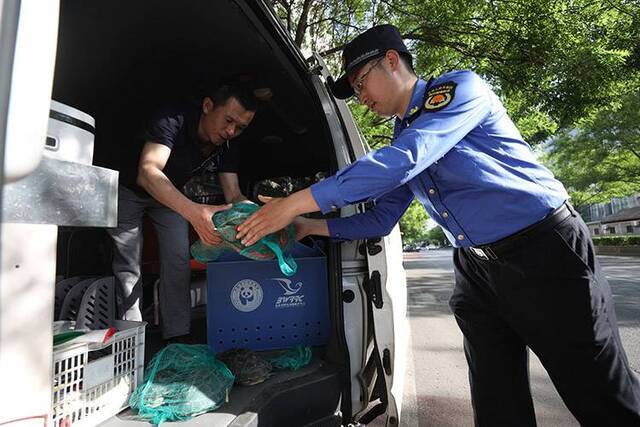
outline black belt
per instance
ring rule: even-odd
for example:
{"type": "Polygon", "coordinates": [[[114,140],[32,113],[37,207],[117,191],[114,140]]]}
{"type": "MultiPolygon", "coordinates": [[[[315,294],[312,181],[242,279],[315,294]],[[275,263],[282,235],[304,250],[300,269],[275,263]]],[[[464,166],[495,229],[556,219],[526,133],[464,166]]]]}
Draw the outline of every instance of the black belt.
{"type": "Polygon", "coordinates": [[[574,208],[567,202],[555,210],[545,218],[538,222],[516,233],[491,244],[475,247],[468,247],[469,251],[479,258],[485,260],[497,260],[521,245],[536,235],[553,228],[570,216],[576,217],[578,215],[574,208]]]}

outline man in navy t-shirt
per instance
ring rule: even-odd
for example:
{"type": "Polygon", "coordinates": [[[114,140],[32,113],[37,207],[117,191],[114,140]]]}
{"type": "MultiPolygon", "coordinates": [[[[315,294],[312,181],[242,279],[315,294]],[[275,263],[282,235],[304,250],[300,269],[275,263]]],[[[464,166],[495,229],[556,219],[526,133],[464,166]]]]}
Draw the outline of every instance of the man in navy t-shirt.
{"type": "Polygon", "coordinates": [[[229,141],[239,135],[252,122],[257,104],[252,94],[239,87],[225,85],[220,87],[210,96],[204,98],[201,105],[179,104],[168,105],[156,112],[146,124],[139,141],[142,145],[137,170],[122,169],[120,175],[118,218],[118,227],[109,231],[115,245],[113,269],[122,291],[121,318],[128,320],[142,321],[140,305],[142,296],[141,272],[142,220],[144,213],[148,214],[157,233],[161,268],[159,289],[163,336],[166,340],[190,334],[190,276],[188,227],[190,223],[202,241],[209,244],[218,244],[221,239],[214,228],[211,219],[213,214],[231,205],[216,206],[194,203],[181,192],[182,187],[192,177],[215,163],[227,204],[244,198],[239,189],[236,167],[238,163],[229,150],[229,141]]]}

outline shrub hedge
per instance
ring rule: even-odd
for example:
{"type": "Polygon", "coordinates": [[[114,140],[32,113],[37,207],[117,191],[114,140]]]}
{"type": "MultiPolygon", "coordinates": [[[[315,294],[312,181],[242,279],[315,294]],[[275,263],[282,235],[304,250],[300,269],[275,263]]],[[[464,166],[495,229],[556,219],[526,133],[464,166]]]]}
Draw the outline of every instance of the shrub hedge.
{"type": "Polygon", "coordinates": [[[594,237],[593,240],[595,245],[610,246],[625,246],[640,245],[640,236],[636,235],[631,236],[614,236],[598,237],[594,237]]]}

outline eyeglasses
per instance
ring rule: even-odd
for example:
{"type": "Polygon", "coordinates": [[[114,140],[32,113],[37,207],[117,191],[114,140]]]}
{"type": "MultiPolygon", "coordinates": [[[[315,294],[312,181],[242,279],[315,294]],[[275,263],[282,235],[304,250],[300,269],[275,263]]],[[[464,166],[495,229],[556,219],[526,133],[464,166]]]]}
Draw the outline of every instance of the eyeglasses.
{"type": "Polygon", "coordinates": [[[352,86],[356,97],[359,97],[362,90],[364,86],[365,81],[368,75],[374,68],[378,66],[385,57],[382,57],[376,61],[370,68],[355,81],[354,82],[352,86]]]}

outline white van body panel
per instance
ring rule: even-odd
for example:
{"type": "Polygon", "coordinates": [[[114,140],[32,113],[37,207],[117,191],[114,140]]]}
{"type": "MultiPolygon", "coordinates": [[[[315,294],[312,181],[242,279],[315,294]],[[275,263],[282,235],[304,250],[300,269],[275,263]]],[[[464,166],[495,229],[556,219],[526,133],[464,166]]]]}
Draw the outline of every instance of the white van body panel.
{"type": "Polygon", "coordinates": [[[25,176],[36,168],[42,156],[47,130],[57,43],[59,4],[57,0],[40,1],[36,0],[24,0],[21,2],[11,82],[6,138],[4,166],[5,182],[12,182],[25,176]]]}
{"type": "Polygon", "coordinates": [[[57,226],[44,224],[14,224],[2,223],[1,230],[0,323],[0,376],[3,385],[0,389],[0,426],[8,422],[12,427],[16,421],[32,418],[40,426],[45,425],[51,407],[52,339],[53,307],[56,258],[57,226]]]}

